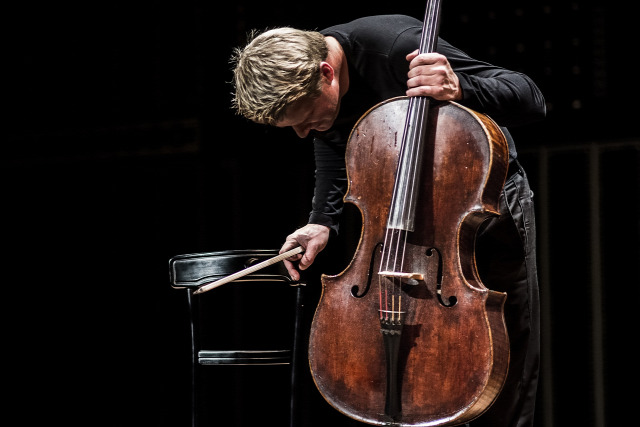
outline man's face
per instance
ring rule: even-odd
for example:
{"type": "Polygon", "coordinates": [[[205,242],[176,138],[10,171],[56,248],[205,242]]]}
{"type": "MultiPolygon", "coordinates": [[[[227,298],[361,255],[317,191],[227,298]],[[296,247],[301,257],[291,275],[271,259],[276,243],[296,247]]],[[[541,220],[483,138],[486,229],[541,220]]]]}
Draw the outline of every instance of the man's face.
{"type": "Polygon", "coordinates": [[[319,96],[313,98],[307,97],[297,101],[287,108],[284,118],[276,123],[276,127],[291,127],[301,139],[307,137],[310,131],[325,131],[331,128],[338,114],[340,102],[338,81],[334,78],[333,69],[323,71],[323,80],[322,89],[319,96]]]}

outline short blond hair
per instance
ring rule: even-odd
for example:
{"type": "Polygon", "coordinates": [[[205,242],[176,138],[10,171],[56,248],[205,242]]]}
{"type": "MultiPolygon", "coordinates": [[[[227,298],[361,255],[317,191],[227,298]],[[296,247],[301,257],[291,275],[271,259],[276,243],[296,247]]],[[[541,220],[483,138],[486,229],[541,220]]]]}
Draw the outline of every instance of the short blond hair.
{"type": "Polygon", "coordinates": [[[236,48],[231,58],[234,65],[233,74],[234,91],[232,105],[237,113],[256,123],[273,125],[283,117],[287,107],[297,100],[309,96],[314,97],[319,95],[321,88],[321,79],[320,62],[327,59],[328,49],[324,36],[320,32],[300,30],[288,27],[282,27],[259,33],[254,32],[250,35],[248,44],[242,49],[236,48]]]}

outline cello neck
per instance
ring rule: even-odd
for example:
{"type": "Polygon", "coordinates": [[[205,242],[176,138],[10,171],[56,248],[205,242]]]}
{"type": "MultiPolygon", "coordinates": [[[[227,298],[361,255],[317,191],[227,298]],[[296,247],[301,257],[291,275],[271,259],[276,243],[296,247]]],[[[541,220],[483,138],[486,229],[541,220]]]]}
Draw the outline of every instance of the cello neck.
{"type": "Polygon", "coordinates": [[[428,0],[427,3],[423,24],[422,35],[419,50],[420,53],[427,53],[434,52],[436,49],[439,29],[440,24],[441,0],[428,0]]]}
{"type": "MultiPolygon", "coordinates": [[[[420,168],[424,146],[425,135],[427,130],[426,124],[429,107],[429,99],[425,97],[413,97],[410,101],[405,124],[399,161],[387,228],[395,230],[413,231],[414,227],[418,182],[420,178],[420,168]]],[[[428,0],[424,18],[419,53],[429,53],[436,50],[440,20],[441,0],[428,0]]]]}

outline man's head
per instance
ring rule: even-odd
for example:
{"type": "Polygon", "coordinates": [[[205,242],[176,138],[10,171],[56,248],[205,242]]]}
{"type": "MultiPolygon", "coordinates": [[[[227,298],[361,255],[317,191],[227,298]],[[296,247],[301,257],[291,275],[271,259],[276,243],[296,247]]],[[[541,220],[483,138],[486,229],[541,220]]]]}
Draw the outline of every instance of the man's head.
{"type": "Polygon", "coordinates": [[[285,116],[287,107],[300,99],[319,97],[322,87],[322,79],[321,62],[327,58],[328,50],[324,36],[318,32],[301,30],[285,27],[271,30],[258,34],[252,34],[249,42],[244,48],[235,50],[231,60],[234,65],[234,79],[233,83],[235,91],[232,103],[237,113],[257,123],[275,125],[285,116]]]}

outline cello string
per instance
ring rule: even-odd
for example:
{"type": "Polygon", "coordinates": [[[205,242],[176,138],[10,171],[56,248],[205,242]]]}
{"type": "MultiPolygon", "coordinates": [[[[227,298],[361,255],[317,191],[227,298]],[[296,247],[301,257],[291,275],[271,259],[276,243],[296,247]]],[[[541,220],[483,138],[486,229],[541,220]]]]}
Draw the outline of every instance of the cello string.
{"type": "MultiPolygon", "coordinates": [[[[411,141],[415,141],[412,153],[413,156],[410,163],[413,168],[411,172],[416,177],[419,172],[420,164],[417,163],[423,158],[419,155],[419,150],[423,148],[419,146],[427,124],[427,117],[429,106],[429,102],[428,98],[422,97],[416,100],[418,106],[414,111],[413,119],[415,124],[412,128],[415,130],[411,141]]],[[[436,42],[436,35],[438,24],[440,0],[429,0],[425,14],[424,30],[421,36],[419,51],[420,53],[431,52],[434,50],[436,42]]],[[[417,202],[418,192],[415,187],[418,180],[414,179],[410,190],[409,191],[409,213],[414,212],[413,204],[417,202]]]]}
{"type": "MultiPolygon", "coordinates": [[[[408,228],[412,230],[414,225],[417,200],[419,196],[419,175],[422,168],[422,151],[427,147],[423,147],[426,143],[426,134],[427,121],[430,105],[428,97],[416,97],[411,112],[410,118],[414,126],[410,126],[412,132],[410,140],[412,142],[411,147],[409,164],[410,168],[409,174],[413,179],[409,180],[410,186],[407,192],[403,193],[407,198],[402,204],[406,211],[403,216],[405,220],[405,224],[411,225],[408,228]]],[[[437,32],[439,24],[440,8],[441,4],[440,0],[429,0],[425,14],[425,21],[424,28],[421,38],[419,52],[432,52],[435,48],[437,41],[437,32]]],[[[404,244],[406,246],[406,235],[404,244]]]]}
{"type": "Polygon", "coordinates": [[[435,48],[437,39],[436,34],[438,30],[439,23],[441,0],[429,0],[425,11],[424,26],[425,30],[422,35],[419,50],[420,53],[424,53],[433,52],[435,48]]]}
{"type": "MultiPolygon", "coordinates": [[[[428,99],[412,97],[410,100],[398,169],[394,186],[388,224],[385,235],[380,271],[386,271],[403,272],[407,244],[408,232],[412,229],[415,218],[415,209],[413,205],[417,203],[418,193],[417,187],[418,183],[417,175],[422,165],[417,163],[421,162],[420,148],[426,125],[426,116],[429,106],[428,99]],[[402,200],[396,200],[400,173],[413,178],[402,182],[410,184],[406,191],[400,193],[402,200]],[[401,222],[392,228],[390,223],[401,217],[401,222]],[[399,224],[399,228],[394,227],[399,224]]],[[[440,0],[429,0],[425,14],[424,30],[421,36],[419,51],[421,53],[433,51],[436,43],[436,34],[438,25],[440,0]]],[[[400,312],[400,289],[401,279],[394,277],[392,291],[398,293],[398,308],[395,307],[396,301],[392,294],[392,319],[395,319],[395,311],[400,312]]],[[[388,299],[389,290],[386,284],[390,280],[384,280],[379,276],[379,292],[385,294],[384,310],[387,314],[389,310],[388,299]],[[385,284],[384,290],[380,284],[382,280],[385,284]]],[[[380,303],[382,311],[382,295],[380,295],[380,303]]]]}
{"type": "Polygon", "coordinates": [[[407,205],[409,209],[410,220],[413,228],[415,224],[416,201],[418,193],[416,186],[418,186],[421,167],[422,152],[423,150],[425,122],[427,117],[428,99],[421,97],[416,100],[417,107],[414,112],[414,134],[412,138],[413,144],[412,157],[411,164],[412,168],[411,172],[412,176],[410,191],[408,192],[409,198],[407,205]]]}
{"type": "MultiPolygon", "coordinates": [[[[419,195],[419,173],[422,167],[422,153],[427,122],[427,116],[429,108],[429,99],[425,97],[412,98],[409,108],[408,120],[411,120],[411,124],[408,128],[412,134],[408,135],[406,131],[403,143],[403,155],[408,154],[408,159],[403,165],[408,165],[409,170],[401,172],[412,179],[405,179],[404,182],[409,184],[409,188],[402,195],[404,199],[398,207],[403,209],[401,217],[406,230],[398,232],[396,236],[398,240],[394,245],[394,251],[396,258],[393,271],[404,272],[404,263],[407,246],[408,233],[413,230],[414,226],[417,199],[419,195]],[[408,146],[409,152],[404,153],[408,146]]],[[[437,40],[436,35],[438,27],[440,0],[429,0],[427,10],[425,14],[425,29],[421,37],[419,52],[432,52],[435,48],[437,40]]],[[[398,293],[397,308],[395,297],[392,297],[392,321],[397,310],[398,319],[401,311],[401,281],[399,277],[393,288],[398,293]]]]}
{"type": "MultiPolygon", "coordinates": [[[[418,122],[417,129],[423,129],[422,124],[418,119],[423,111],[423,102],[418,98],[412,98],[409,107],[408,117],[406,121],[402,147],[393,195],[393,201],[390,211],[390,218],[401,218],[400,227],[388,226],[386,230],[381,271],[404,272],[404,262],[406,251],[408,233],[407,229],[411,228],[411,209],[407,202],[415,203],[415,192],[416,179],[404,179],[405,185],[408,183],[407,191],[397,193],[400,173],[410,177],[416,173],[417,161],[416,126],[410,125],[418,122]],[[400,200],[396,200],[399,196],[400,200]]],[[[396,318],[395,313],[401,311],[400,307],[395,305],[402,299],[396,299],[395,295],[400,295],[402,279],[398,277],[389,278],[384,279],[385,287],[379,287],[379,292],[385,293],[384,306],[380,308],[385,312],[385,320],[388,320],[390,312],[392,321],[396,318]],[[388,299],[391,295],[391,308],[388,299]]]]}

